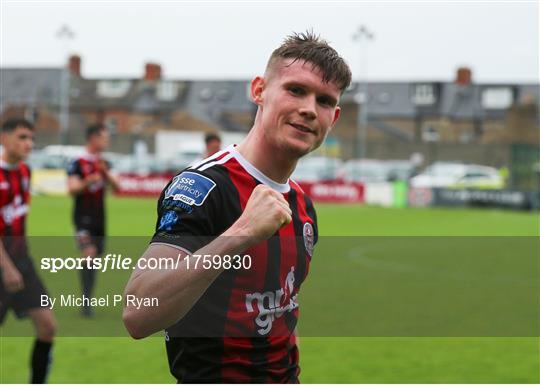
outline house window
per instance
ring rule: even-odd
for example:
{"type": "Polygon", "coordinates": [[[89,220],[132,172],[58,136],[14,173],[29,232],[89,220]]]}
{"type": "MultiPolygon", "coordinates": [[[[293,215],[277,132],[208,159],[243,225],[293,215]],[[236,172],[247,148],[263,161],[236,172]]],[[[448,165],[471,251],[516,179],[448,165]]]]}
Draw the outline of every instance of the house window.
{"type": "Polygon", "coordinates": [[[110,98],[117,98],[124,97],[128,92],[131,86],[131,82],[127,80],[101,80],[103,81],[98,81],[97,86],[97,93],[99,97],[110,98]]]}
{"type": "Polygon", "coordinates": [[[415,84],[412,89],[411,96],[411,100],[413,104],[420,106],[426,106],[435,104],[437,101],[437,97],[435,87],[433,84],[415,84]]]}
{"type": "Polygon", "coordinates": [[[513,104],[514,100],[514,95],[513,91],[511,87],[491,87],[483,90],[481,96],[481,101],[483,109],[507,109],[513,104]]]}
{"type": "Polygon", "coordinates": [[[207,87],[202,89],[199,94],[199,99],[202,101],[209,101],[213,96],[213,90],[207,87]]]}
{"type": "Polygon", "coordinates": [[[391,94],[387,92],[380,92],[382,93],[378,94],[377,99],[380,104],[389,104],[391,101],[391,94]]]}
{"type": "Polygon", "coordinates": [[[157,86],[156,93],[157,98],[162,101],[175,101],[178,95],[178,84],[177,84],[173,82],[159,82],[157,86]]]}

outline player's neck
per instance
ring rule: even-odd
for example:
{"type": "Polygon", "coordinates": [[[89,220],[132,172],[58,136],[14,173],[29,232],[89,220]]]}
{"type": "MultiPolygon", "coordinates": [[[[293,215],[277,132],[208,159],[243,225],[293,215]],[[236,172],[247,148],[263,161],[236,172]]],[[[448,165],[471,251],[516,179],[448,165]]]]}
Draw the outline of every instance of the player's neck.
{"type": "Polygon", "coordinates": [[[7,164],[9,166],[14,166],[18,164],[21,160],[22,159],[17,158],[5,151],[3,151],[1,156],[0,159],[1,159],[3,163],[7,164]]]}
{"type": "Polygon", "coordinates": [[[90,145],[87,145],[86,148],[87,153],[93,155],[99,155],[101,152],[97,149],[90,145]]]}
{"type": "Polygon", "coordinates": [[[237,151],[250,163],[257,169],[273,181],[280,183],[286,183],[294,170],[297,161],[290,158],[270,146],[264,139],[259,137],[260,131],[252,129],[248,135],[237,147],[237,151]]]}

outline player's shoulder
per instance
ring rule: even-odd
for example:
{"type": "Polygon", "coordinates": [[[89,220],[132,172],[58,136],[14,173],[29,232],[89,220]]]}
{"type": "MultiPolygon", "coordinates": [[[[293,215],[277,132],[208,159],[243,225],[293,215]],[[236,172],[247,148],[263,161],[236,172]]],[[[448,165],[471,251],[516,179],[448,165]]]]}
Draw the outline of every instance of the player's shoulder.
{"type": "Polygon", "coordinates": [[[289,183],[291,187],[291,189],[295,191],[297,195],[302,197],[302,200],[300,202],[304,205],[307,212],[316,222],[316,210],[313,202],[311,198],[302,188],[297,182],[292,179],[289,179],[289,183]]]}
{"type": "Polygon", "coordinates": [[[230,182],[229,174],[226,166],[231,160],[233,156],[228,148],[218,152],[212,156],[194,163],[189,166],[184,170],[187,172],[196,173],[206,177],[214,181],[217,185],[221,186],[230,182]]]}
{"type": "Polygon", "coordinates": [[[230,148],[226,148],[202,160],[197,160],[188,166],[188,169],[193,170],[198,170],[198,171],[212,174],[222,170],[224,165],[233,158],[230,148]]]}
{"type": "Polygon", "coordinates": [[[292,179],[289,179],[289,183],[291,187],[291,189],[295,191],[297,194],[302,196],[307,205],[313,205],[313,203],[310,197],[303,189],[299,183],[292,179]]]}
{"type": "Polygon", "coordinates": [[[75,165],[79,165],[82,161],[83,158],[81,156],[78,156],[71,158],[68,163],[68,167],[71,166],[75,165]]]}
{"type": "Polygon", "coordinates": [[[68,161],[67,170],[68,174],[76,173],[80,166],[83,159],[83,157],[81,156],[77,156],[72,158],[71,158],[69,162],[68,161]]]}
{"type": "Polygon", "coordinates": [[[291,178],[289,178],[289,183],[290,187],[298,193],[304,195],[305,195],[305,193],[301,186],[294,180],[291,178]]]}
{"type": "Polygon", "coordinates": [[[225,161],[222,159],[227,155],[224,151],[189,166],[174,176],[167,185],[162,194],[162,202],[173,199],[177,201],[181,201],[189,205],[201,206],[210,196],[210,199],[219,199],[221,192],[227,191],[227,187],[230,183],[230,179],[226,171],[222,166],[225,161]]]}
{"type": "Polygon", "coordinates": [[[20,171],[24,174],[29,174],[31,173],[31,169],[30,167],[26,162],[22,161],[21,161],[18,166],[20,171]]]}

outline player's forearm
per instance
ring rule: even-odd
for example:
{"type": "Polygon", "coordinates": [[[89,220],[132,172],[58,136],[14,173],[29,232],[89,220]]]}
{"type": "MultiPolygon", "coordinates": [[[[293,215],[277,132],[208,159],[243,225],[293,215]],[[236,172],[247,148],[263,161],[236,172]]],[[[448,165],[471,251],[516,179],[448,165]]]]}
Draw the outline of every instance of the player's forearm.
{"type": "MultiPolygon", "coordinates": [[[[175,257],[181,259],[178,269],[160,270],[150,270],[136,271],[126,286],[125,295],[133,295],[138,298],[157,298],[159,307],[137,309],[136,307],[127,305],[124,309],[123,317],[125,326],[133,338],[143,338],[172,325],[182,318],[188,312],[217,277],[222,273],[224,269],[205,269],[200,266],[195,270],[192,263],[188,270],[185,254],[180,254],[171,247],[164,247],[174,251],[175,257]]],[[[242,253],[249,244],[249,239],[238,237],[228,237],[233,233],[226,233],[204,247],[195,252],[194,255],[232,255],[242,253]]],[[[165,257],[157,255],[163,252],[163,246],[157,249],[155,245],[149,248],[142,258],[165,257]]]]}
{"type": "Polygon", "coordinates": [[[106,178],[110,185],[113,190],[116,191],[120,190],[120,184],[118,179],[117,176],[113,175],[108,170],[105,174],[106,178]]]}
{"type": "Polygon", "coordinates": [[[15,267],[10,257],[5,249],[2,241],[0,239],[0,269],[13,268],[15,267]]]}
{"type": "Polygon", "coordinates": [[[68,193],[71,195],[77,195],[83,192],[87,185],[85,182],[85,180],[72,178],[73,179],[68,179],[68,193]]]}

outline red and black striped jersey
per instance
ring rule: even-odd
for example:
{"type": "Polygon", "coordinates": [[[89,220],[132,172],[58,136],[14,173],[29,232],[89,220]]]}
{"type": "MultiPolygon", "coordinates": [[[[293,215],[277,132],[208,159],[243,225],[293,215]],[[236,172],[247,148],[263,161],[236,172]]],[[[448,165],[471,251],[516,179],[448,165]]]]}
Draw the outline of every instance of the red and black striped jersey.
{"type": "Polygon", "coordinates": [[[251,267],[225,270],[213,283],[187,314],[176,324],[166,329],[166,343],[171,373],[181,382],[272,383],[297,382],[300,369],[295,330],[299,314],[298,292],[307,275],[314,245],[317,240],[316,214],[311,201],[294,181],[283,184],[275,183],[259,171],[232,146],[180,173],[165,187],[158,203],[158,221],[152,242],[171,244],[192,254],[229,228],[241,215],[254,188],[261,183],[268,185],[284,195],[292,210],[293,221],[282,228],[270,239],[246,250],[243,254],[251,256],[251,267]]]}
{"type": "Polygon", "coordinates": [[[25,227],[26,217],[29,209],[30,195],[30,169],[25,163],[21,162],[16,165],[10,165],[3,161],[0,161],[0,209],[1,213],[0,220],[0,236],[25,236],[25,227]]]}
{"type": "Polygon", "coordinates": [[[26,217],[29,210],[30,196],[30,169],[25,163],[21,162],[15,165],[8,164],[4,161],[0,161],[0,234],[4,248],[16,264],[20,257],[26,257],[28,253],[26,238],[26,217]]]}
{"type": "MultiPolygon", "coordinates": [[[[75,201],[73,211],[73,220],[77,229],[103,229],[105,222],[104,199],[105,182],[106,180],[104,174],[102,179],[90,185],[82,192],[75,196],[75,201]]],[[[84,154],[71,162],[67,170],[68,176],[77,176],[82,179],[89,175],[97,172],[102,173],[104,160],[99,155],[89,154],[84,154]]]]}

